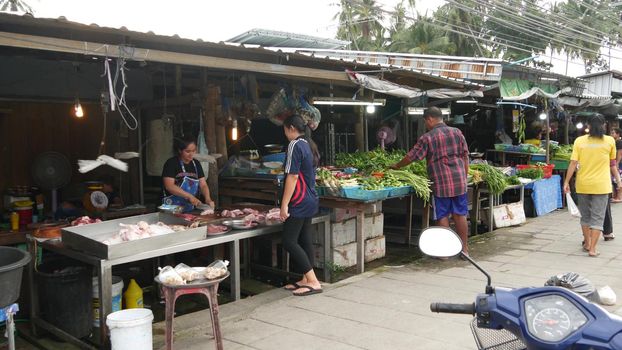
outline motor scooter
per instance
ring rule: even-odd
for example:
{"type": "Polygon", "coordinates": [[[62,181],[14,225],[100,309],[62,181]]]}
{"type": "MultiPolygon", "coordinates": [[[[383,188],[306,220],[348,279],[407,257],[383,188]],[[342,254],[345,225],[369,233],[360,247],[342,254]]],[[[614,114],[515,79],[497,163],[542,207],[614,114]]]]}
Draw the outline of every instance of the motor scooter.
{"type": "Polygon", "coordinates": [[[487,277],[485,293],[477,295],[474,303],[456,304],[435,302],[430,305],[431,312],[475,315],[470,325],[478,349],[501,349],[505,350],[534,349],[560,349],[589,350],[622,349],[622,318],[608,312],[598,305],[592,303],[582,296],[562,287],[533,287],[510,289],[492,286],[490,275],[466,254],[462,253],[462,243],[458,235],[448,227],[430,227],[421,233],[418,246],[424,254],[434,257],[445,258],[459,256],[468,261],[487,277]]]}

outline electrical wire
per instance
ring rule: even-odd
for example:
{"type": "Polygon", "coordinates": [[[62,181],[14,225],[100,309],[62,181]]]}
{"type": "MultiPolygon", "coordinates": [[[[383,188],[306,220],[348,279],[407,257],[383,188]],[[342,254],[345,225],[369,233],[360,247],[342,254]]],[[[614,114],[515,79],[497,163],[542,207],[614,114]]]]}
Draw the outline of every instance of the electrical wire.
{"type": "MultiPolygon", "coordinates": [[[[555,39],[554,37],[534,31],[533,28],[529,31],[532,35],[535,35],[550,41],[560,43],[565,47],[573,47],[581,51],[593,53],[598,55],[602,54],[600,52],[581,47],[577,45],[558,39],[555,39]]],[[[474,9],[470,9],[472,11],[480,14],[501,25],[508,26],[520,32],[527,32],[527,28],[521,26],[504,19],[489,15],[479,10],[474,9]]],[[[452,3],[461,9],[468,10],[469,8],[460,3],[455,0],[447,0],[452,3]]],[[[480,0],[474,0],[481,5],[485,4],[480,0]]],[[[591,42],[596,45],[602,46],[602,41],[601,43],[597,43],[591,42]]],[[[515,15],[515,14],[507,12],[503,12],[511,15],[515,15]]],[[[539,25],[539,23],[530,23],[534,25],[539,25]]],[[[517,18],[521,18],[523,16],[514,16],[517,18]]],[[[537,51],[540,52],[539,48],[537,51]]],[[[611,57],[620,58],[613,56],[611,57]]]]}
{"type": "MultiPolygon", "coordinates": [[[[522,16],[515,16],[515,9],[505,4],[499,0],[492,0],[498,7],[502,9],[504,13],[514,17],[530,27],[523,27],[524,30],[529,31],[533,31],[532,25],[543,27],[571,41],[579,40],[603,47],[603,36],[611,36],[609,34],[599,31],[600,35],[594,35],[580,30],[576,28],[564,26],[555,26],[528,12],[527,12],[522,16]],[[570,33],[564,30],[570,30],[575,33],[570,33]],[[587,39],[588,37],[593,40],[587,39]]],[[[561,17],[566,21],[578,24],[582,29],[595,30],[594,28],[589,27],[582,23],[566,17],[561,17]]],[[[560,17],[560,15],[550,12],[549,15],[551,18],[560,17]]],[[[474,0],[481,4],[485,4],[484,0],[474,0]]],[[[546,9],[538,6],[538,8],[546,11],[546,9]]],[[[565,44],[569,43],[566,41],[561,41],[565,44]]]]}

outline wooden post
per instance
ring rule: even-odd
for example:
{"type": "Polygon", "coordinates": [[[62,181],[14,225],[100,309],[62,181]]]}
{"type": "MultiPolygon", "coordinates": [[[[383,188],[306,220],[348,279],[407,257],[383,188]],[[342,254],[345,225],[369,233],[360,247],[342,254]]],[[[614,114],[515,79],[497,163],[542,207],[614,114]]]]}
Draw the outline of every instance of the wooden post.
{"type": "MultiPolygon", "coordinates": [[[[210,153],[216,153],[217,148],[216,145],[216,101],[219,101],[219,87],[212,85],[208,85],[205,82],[204,86],[207,86],[205,96],[203,120],[204,122],[204,134],[207,146],[210,153]]],[[[212,200],[218,205],[219,201],[218,190],[218,168],[216,164],[213,164],[209,167],[207,180],[212,200]]],[[[204,79],[206,80],[206,75],[204,75],[204,79]]]]}
{"type": "Polygon", "coordinates": [[[363,106],[359,107],[357,121],[355,127],[355,137],[358,151],[365,151],[365,136],[364,119],[364,115],[365,111],[363,106]]]}
{"type": "Polygon", "coordinates": [[[216,153],[222,154],[222,157],[218,159],[219,168],[222,168],[228,160],[227,138],[226,131],[226,122],[225,117],[223,113],[221,104],[219,103],[217,106],[216,142],[217,144],[216,149],[216,153]]]}

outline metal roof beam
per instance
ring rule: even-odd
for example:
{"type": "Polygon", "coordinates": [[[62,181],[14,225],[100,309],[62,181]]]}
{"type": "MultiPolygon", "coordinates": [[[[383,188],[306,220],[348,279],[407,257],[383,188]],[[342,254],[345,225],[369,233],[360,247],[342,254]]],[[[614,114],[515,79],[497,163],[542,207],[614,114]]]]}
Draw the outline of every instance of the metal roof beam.
{"type": "Polygon", "coordinates": [[[91,42],[71,40],[6,32],[0,32],[0,46],[4,46],[31,49],[80,54],[103,57],[118,58],[124,58],[139,61],[147,61],[222,69],[256,72],[289,77],[306,78],[316,80],[340,82],[349,82],[346,73],[342,71],[334,71],[302,67],[242,60],[164,51],[91,42]]]}

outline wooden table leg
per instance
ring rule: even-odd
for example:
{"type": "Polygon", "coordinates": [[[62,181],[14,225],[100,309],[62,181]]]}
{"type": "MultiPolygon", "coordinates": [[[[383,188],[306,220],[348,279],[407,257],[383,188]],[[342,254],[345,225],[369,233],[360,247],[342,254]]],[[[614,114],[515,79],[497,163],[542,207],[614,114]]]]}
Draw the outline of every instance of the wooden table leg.
{"type": "Polygon", "coordinates": [[[364,258],[365,251],[364,247],[365,243],[364,226],[364,221],[365,213],[363,209],[358,209],[357,212],[356,235],[357,251],[357,273],[364,273],[364,258]]]}
{"type": "Polygon", "coordinates": [[[494,203],[494,195],[490,192],[488,193],[489,203],[489,219],[488,217],[489,231],[487,232],[491,232],[495,229],[493,227],[494,221],[493,215],[494,203]]]}
{"type": "Polygon", "coordinates": [[[413,196],[411,195],[407,197],[406,202],[407,200],[407,204],[406,213],[407,211],[406,221],[405,244],[409,247],[411,243],[412,229],[412,225],[413,203],[413,196]]]}
{"type": "MultiPolygon", "coordinates": [[[[428,203],[429,204],[424,204],[422,211],[422,230],[428,228],[430,224],[429,225],[430,219],[430,204],[428,203]]],[[[431,200],[433,200],[432,197],[431,200]]]]}
{"type": "Polygon", "coordinates": [[[472,207],[470,215],[471,227],[471,234],[475,236],[478,232],[477,227],[479,222],[480,200],[480,193],[478,188],[476,187],[475,186],[473,190],[472,207]]]}
{"type": "Polygon", "coordinates": [[[331,275],[331,271],[330,267],[332,266],[332,238],[330,222],[327,218],[324,222],[320,224],[322,227],[324,240],[323,244],[324,258],[323,272],[325,282],[330,282],[332,277],[331,275]]]}

